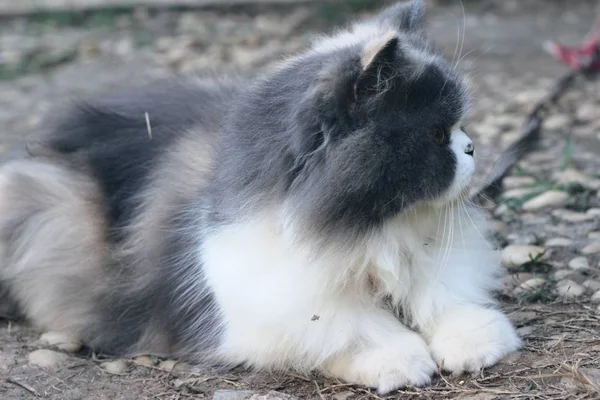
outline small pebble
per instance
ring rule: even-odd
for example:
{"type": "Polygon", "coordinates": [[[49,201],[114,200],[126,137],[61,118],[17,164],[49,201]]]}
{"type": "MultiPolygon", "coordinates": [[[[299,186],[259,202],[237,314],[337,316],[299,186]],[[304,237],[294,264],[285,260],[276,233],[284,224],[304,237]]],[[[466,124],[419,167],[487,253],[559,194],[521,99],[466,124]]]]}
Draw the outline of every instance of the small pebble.
{"type": "Polygon", "coordinates": [[[61,364],[65,364],[69,358],[66,354],[46,349],[40,349],[29,353],[28,358],[29,363],[43,368],[50,369],[54,369],[60,366],[61,364]]]}
{"type": "Polygon", "coordinates": [[[585,288],[575,282],[571,280],[566,279],[558,282],[556,288],[559,295],[566,298],[575,298],[579,297],[585,293],[585,288]]]}
{"type": "Polygon", "coordinates": [[[561,191],[551,190],[543,193],[527,201],[522,205],[522,209],[526,211],[538,211],[546,208],[553,207],[561,207],[566,205],[569,201],[569,197],[568,193],[561,191]]]}
{"type": "Polygon", "coordinates": [[[534,311],[517,311],[510,313],[508,316],[510,320],[517,324],[529,323],[531,321],[537,318],[538,314],[534,311]]]}
{"type": "Polygon", "coordinates": [[[556,271],[553,275],[554,279],[559,280],[563,279],[570,275],[574,274],[574,271],[565,269],[563,269],[556,271]]]}
{"type": "Polygon", "coordinates": [[[546,241],[545,244],[546,247],[568,247],[573,245],[573,240],[565,238],[558,237],[556,238],[552,238],[546,241]]]}
{"type": "Polygon", "coordinates": [[[521,104],[533,104],[541,99],[543,99],[546,95],[545,91],[538,89],[532,89],[530,90],[524,90],[520,91],[515,95],[513,99],[516,103],[521,104]]]}
{"type": "Polygon", "coordinates": [[[102,368],[108,372],[114,374],[120,374],[124,373],[127,369],[128,368],[127,363],[123,360],[115,360],[113,361],[109,361],[101,363],[100,366],[102,368]]]}
{"type": "Polygon", "coordinates": [[[514,289],[513,294],[515,295],[519,295],[530,292],[534,291],[548,282],[546,279],[540,278],[532,278],[522,283],[514,289]]]}
{"type": "Polygon", "coordinates": [[[592,295],[591,300],[594,303],[600,303],[600,290],[599,290],[592,295]]]}
{"type": "Polygon", "coordinates": [[[570,119],[567,115],[561,114],[556,114],[548,117],[544,122],[544,128],[551,130],[558,130],[566,128],[569,125],[570,119]]]}
{"type": "Polygon", "coordinates": [[[594,254],[600,252],[600,242],[594,242],[596,243],[592,243],[584,247],[581,251],[584,254],[594,254]]]}
{"type": "Polygon", "coordinates": [[[489,393],[478,393],[474,394],[467,394],[459,397],[460,400],[494,400],[498,399],[498,397],[489,393]]]}
{"type": "Polygon", "coordinates": [[[346,400],[350,397],[354,395],[355,393],[351,391],[344,391],[338,393],[332,394],[332,399],[335,400],[346,400]]]}
{"type": "Polygon", "coordinates": [[[251,397],[250,400],[293,400],[297,399],[296,397],[291,395],[275,391],[271,391],[266,394],[256,394],[251,397]]]}
{"type": "Polygon", "coordinates": [[[530,335],[533,331],[534,330],[532,326],[525,326],[523,327],[519,328],[518,327],[517,332],[520,337],[525,337],[530,335]]]}
{"type": "Polygon", "coordinates": [[[589,280],[584,281],[582,285],[583,286],[587,289],[594,291],[594,292],[599,291],[600,291],[600,282],[597,281],[592,279],[587,279],[589,280]]]}
{"type": "Polygon", "coordinates": [[[257,393],[256,392],[247,390],[237,390],[219,389],[214,392],[212,399],[215,400],[247,400],[257,393]]]}
{"type": "Polygon", "coordinates": [[[580,257],[576,257],[569,261],[568,265],[570,269],[577,270],[586,270],[590,268],[589,262],[587,258],[588,257],[581,256],[580,257]]]}
{"type": "Polygon", "coordinates": [[[500,217],[498,216],[502,216],[506,214],[510,211],[510,209],[506,203],[503,203],[494,209],[494,215],[500,217]]]}
{"type": "Polygon", "coordinates": [[[577,112],[577,118],[583,122],[587,122],[600,119],[600,110],[599,106],[591,103],[587,103],[578,107],[577,112]]]}
{"type": "Polygon", "coordinates": [[[520,188],[527,186],[533,185],[537,181],[533,177],[525,176],[509,176],[503,179],[503,185],[506,190],[520,188]]]}
{"type": "Polygon", "coordinates": [[[561,171],[556,172],[553,176],[553,178],[557,183],[562,184],[570,184],[577,183],[583,185],[590,179],[582,172],[576,169],[572,168],[568,168],[568,169],[561,171]]]}
{"type": "Polygon", "coordinates": [[[517,273],[509,274],[505,275],[502,279],[503,286],[508,289],[512,289],[526,281],[530,279],[534,278],[533,274],[525,272],[515,272],[517,273]]]}
{"type": "Polygon", "coordinates": [[[69,336],[59,332],[46,332],[40,336],[39,342],[43,345],[55,347],[59,349],[70,353],[74,353],[80,350],[83,345],[78,341],[69,336]]]}
{"type": "Polygon", "coordinates": [[[158,366],[159,369],[170,372],[174,369],[178,362],[179,361],[173,360],[167,360],[160,362],[160,364],[158,366]]]}
{"type": "Polygon", "coordinates": [[[516,189],[509,190],[503,193],[502,194],[501,196],[506,199],[516,198],[520,198],[526,196],[536,193],[539,190],[535,188],[514,188],[516,189]]]}
{"type": "Polygon", "coordinates": [[[517,267],[529,262],[543,254],[542,259],[548,258],[550,252],[541,247],[529,245],[509,245],[502,250],[501,257],[502,263],[508,268],[517,267]]]}
{"type": "Polygon", "coordinates": [[[587,237],[590,239],[595,240],[600,240],[600,232],[598,231],[593,231],[589,233],[588,233],[587,237]]]}
{"type": "Polygon", "coordinates": [[[174,365],[173,370],[174,373],[195,374],[198,374],[202,372],[202,367],[198,366],[199,365],[194,365],[183,362],[178,362],[174,365]]]}
{"type": "Polygon", "coordinates": [[[593,220],[594,216],[581,212],[577,212],[569,210],[561,209],[556,210],[552,211],[552,215],[566,222],[577,223],[593,220]]]}
{"type": "Polygon", "coordinates": [[[144,355],[142,356],[138,356],[133,359],[133,362],[138,365],[149,367],[153,367],[154,366],[154,362],[152,358],[148,356],[144,355]]]}

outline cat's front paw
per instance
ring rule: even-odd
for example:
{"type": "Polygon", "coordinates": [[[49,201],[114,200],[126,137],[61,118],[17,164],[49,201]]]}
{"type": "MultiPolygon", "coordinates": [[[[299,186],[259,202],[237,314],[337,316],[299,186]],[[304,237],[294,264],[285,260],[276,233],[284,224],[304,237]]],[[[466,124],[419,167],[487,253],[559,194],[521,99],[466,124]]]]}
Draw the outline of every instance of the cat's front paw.
{"type": "Polygon", "coordinates": [[[377,389],[379,394],[385,394],[402,387],[409,386],[422,386],[430,383],[432,375],[437,371],[437,367],[431,356],[427,345],[423,339],[415,333],[408,331],[394,338],[390,343],[378,343],[377,346],[365,349],[354,355],[348,355],[337,358],[325,368],[325,372],[347,382],[377,389]]]}
{"type": "Polygon", "coordinates": [[[443,364],[443,368],[455,374],[459,374],[463,372],[475,372],[485,367],[491,366],[507,355],[517,350],[521,346],[521,341],[511,323],[505,315],[496,310],[473,306],[457,309],[445,315],[437,322],[430,338],[430,348],[435,361],[443,364]]]}

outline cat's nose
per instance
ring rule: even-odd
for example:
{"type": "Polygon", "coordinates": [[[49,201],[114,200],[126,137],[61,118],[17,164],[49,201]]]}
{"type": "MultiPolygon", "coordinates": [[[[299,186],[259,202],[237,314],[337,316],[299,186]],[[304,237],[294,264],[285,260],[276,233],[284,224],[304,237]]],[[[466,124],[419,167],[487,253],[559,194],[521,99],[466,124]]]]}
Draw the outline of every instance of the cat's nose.
{"type": "Polygon", "coordinates": [[[465,153],[471,156],[475,155],[474,154],[474,146],[472,142],[470,140],[469,142],[466,146],[464,150],[465,153]]]}

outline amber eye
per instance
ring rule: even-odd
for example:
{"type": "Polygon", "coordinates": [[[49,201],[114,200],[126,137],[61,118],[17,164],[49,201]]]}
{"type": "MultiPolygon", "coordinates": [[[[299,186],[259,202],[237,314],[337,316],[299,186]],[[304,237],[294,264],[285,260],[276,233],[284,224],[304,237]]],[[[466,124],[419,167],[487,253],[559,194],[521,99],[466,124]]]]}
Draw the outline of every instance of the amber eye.
{"type": "Polygon", "coordinates": [[[434,143],[439,146],[443,144],[444,143],[446,138],[446,134],[444,130],[442,129],[437,129],[432,132],[431,136],[434,143]]]}

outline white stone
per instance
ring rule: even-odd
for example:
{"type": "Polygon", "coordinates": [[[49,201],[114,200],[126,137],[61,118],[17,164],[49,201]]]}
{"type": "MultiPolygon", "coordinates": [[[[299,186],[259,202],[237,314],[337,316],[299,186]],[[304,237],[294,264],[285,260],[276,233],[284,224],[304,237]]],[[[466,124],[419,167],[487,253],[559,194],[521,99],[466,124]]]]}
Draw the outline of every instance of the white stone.
{"type": "Polygon", "coordinates": [[[600,240],[600,231],[594,231],[589,233],[588,233],[587,237],[590,239],[595,240],[600,240]]]}
{"type": "Polygon", "coordinates": [[[70,353],[74,353],[80,350],[82,346],[80,342],[73,338],[65,334],[58,332],[46,332],[40,336],[39,342],[43,345],[48,346],[55,347],[59,349],[70,353]]]}
{"type": "Polygon", "coordinates": [[[494,213],[495,216],[500,216],[504,215],[509,212],[510,209],[509,208],[506,203],[502,203],[497,207],[495,208],[494,213]]]}
{"type": "Polygon", "coordinates": [[[574,271],[565,269],[560,269],[562,270],[557,270],[553,275],[554,279],[559,280],[563,279],[570,275],[574,274],[574,271]]]}
{"type": "Polygon", "coordinates": [[[573,240],[565,238],[557,237],[558,238],[553,238],[549,239],[545,242],[545,246],[548,247],[568,247],[573,245],[573,240]]]}
{"type": "Polygon", "coordinates": [[[524,337],[528,336],[532,334],[534,330],[532,326],[525,326],[520,328],[519,329],[518,327],[517,332],[520,337],[524,337]]]}
{"type": "Polygon", "coordinates": [[[178,361],[174,360],[165,360],[161,362],[160,362],[158,366],[159,369],[170,372],[174,370],[175,367],[178,363],[178,361]]]}
{"type": "Polygon", "coordinates": [[[567,192],[553,190],[549,190],[527,201],[523,204],[522,209],[528,211],[536,211],[541,210],[545,208],[552,207],[561,207],[567,204],[569,200],[569,196],[567,192]]]}
{"type": "Polygon", "coordinates": [[[526,272],[518,272],[514,273],[506,274],[501,280],[504,288],[508,289],[512,289],[518,286],[524,282],[530,279],[534,278],[533,274],[526,272]]]}
{"type": "Polygon", "coordinates": [[[566,279],[558,282],[556,288],[559,295],[566,298],[575,298],[579,297],[585,293],[585,288],[575,282],[571,280],[566,279]]]}
{"type": "Polygon", "coordinates": [[[546,251],[543,247],[528,245],[509,245],[502,250],[501,257],[502,263],[507,267],[517,267],[526,263],[527,263],[543,254],[542,258],[544,259],[549,256],[549,251],[546,251]]]}
{"type": "Polygon", "coordinates": [[[521,104],[533,104],[538,101],[544,98],[546,95],[545,91],[538,89],[534,89],[532,90],[527,90],[521,91],[516,94],[513,99],[516,103],[521,104]]]}
{"type": "Polygon", "coordinates": [[[498,399],[497,395],[488,393],[478,393],[474,394],[468,394],[458,397],[457,400],[496,400],[498,399]]]}
{"type": "Polygon", "coordinates": [[[529,176],[509,176],[504,178],[503,183],[503,187],[507,190],[512,189],[521,188],[532,185],[536,182],[534,178],[529,176]]]}
{"type": "Polygon", "coordinates": [[[583,183],[581,184],[591,189],[598,190],[600,189],[600,179],[591,177],[583,183]]]}
{"type": "Polygon", "coordinates": [[[514,295],[518,295],[529,292],[533,291],[547,283],[547,280],[542,278],[532,278],[522,283],[516,288],[514,289],[513,293],[514,295]]]}
{"type": "Polygon", "coordinates": [[[297,399],[296,397],[291,395],[275,391],[271,391],[266,394],[255,394],[249,399],[252,400],[293,400],[297,399]]]}
{"type": "Polygon", "coordinates": [[[600,119],[600,106],[590,103],[586,103],[578,107],[577,112],[577,118],[582,121],[586,122],[595,120],[600,119]]]}
{"type": "Polygon", "coordinates": [[[594,291],[600,291],[600,282],[597,281],[592,279],[587,279],[589,280],[584,281],[582,285],[587,289],[594,291]]]}
{"type": "Polygon", "coordinates": [[[510,313],[508,316],[511,321],[516,324],[523,324],[528,323],[538,317],[538,314],[534,311],[517,311],[510,313]]]}
{"type": "Polygon", "coordinates": [[[555,114],[557,115],[552,115],[547,118],[544,122],[544,128],[551,130],[558,130],[566,128],[570,124],[570,120],[569,116],[562,114],[555,114]]]}
{"type": "Polygon", "coordinates": [[[515,198],[519,198],[530,195],[535,193],[540,189],[534,188],[516,188],[504,192],[501,196],[504,198],[508,199],[515,198]]]}
{"type": "Polygon", "coordinates": [[[149,367],[153,367],[154,366],[154,362],[152,358],[146,355],[141,355],[143,356],[138,356],[134,358],[133,357],[133,362],[138,365],[149,367]]]}
{"type": "Polygon", "coordinates": [[[515,128],[521,125],[521,121],[513,114],[499,114],[497,115],[491,114],[489,118],[490,122],[503,130],[507,130],[513,128],[515,128]]]}
{"type": "Polygon", "coordinates": [[[586,270],[590,268],[589,262],[587,258],[588,257],[580,256],[574,258],[570,260],[568,264],[569,268],[573,269],[574,270],[586,270]]]}
{"type": "Polygon", "coordinates": [[[253,391],[243,390],[237,390],[219,389],[214,392],[212,400],[247,400],[251,398],[251,397],[257,393],[253,391]]]}
{"type": "Polygon", "coordinates": [[[482,123],[471,126],[471,129],[480,137],[488,139],[496,137],[501,132],[500,128],[494,125],[487,123],[482,123]]]}
{"type": "Polygon", "coordinates": [[[116,360],[112,361],[107,361],[100,364],[100,367],[104,369],[106,371],[113,374],[120,374],[124,373],[127,369],[127,363],[123,360],[116,360]]]}
{"type": "Polygon", "coordinates": [[[40,349],[29,353],[28,358],[29,363],[43,368],[50,369],[56,369],[61,365],[66,363],[69,358],[66,354],[46,349],[40,349]]]}
{"type": "Polygon", "coordinates": [[[599,253],[600,251],[600,242],[595,242],[590,244],[589,244],[582,249],[581,252],[584,254],[592,254],[599,253]]]}
{"type": "Polygon", "coordinates": [[[566,222],[575,223],[583,222],[593,220],[594,216],[585,213],[579,212],[563,209],[552,210],[552,215],[566,222]]]}
{"type": "Polygon", "coordinates": [[[346,400],[350,397],[355,395],[356,394],[352,391],[345,391],[337,393],[333,394],[332,392],[332,397],[331,395],[332,400],[346,400]]]}
{"type": "Polygon", "coordinates": [[[577,183],[582,184],[589,179],[584,173],[576,169],[572,168],[567,169],[558,171],[552,175],[555,182],[562,184],[577,183]]]}
{"type": "Polygon", "coordinates": [[[593,294],[591,298],[591,301],[594,303],[600,303],[600,290],[599,290],[593,294]]]}

